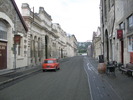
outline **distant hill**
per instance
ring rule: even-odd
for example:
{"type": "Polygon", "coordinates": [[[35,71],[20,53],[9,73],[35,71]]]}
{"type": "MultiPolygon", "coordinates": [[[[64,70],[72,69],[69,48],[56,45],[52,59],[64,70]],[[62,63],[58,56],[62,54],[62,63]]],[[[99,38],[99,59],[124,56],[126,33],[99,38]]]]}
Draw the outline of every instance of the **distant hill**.
{"type": "Polygon", "coordinates": [[[91,45],[92,42],[78,42],[78,53],[82,54],[87,52],[87,49],[89,45],[91,45]]]}

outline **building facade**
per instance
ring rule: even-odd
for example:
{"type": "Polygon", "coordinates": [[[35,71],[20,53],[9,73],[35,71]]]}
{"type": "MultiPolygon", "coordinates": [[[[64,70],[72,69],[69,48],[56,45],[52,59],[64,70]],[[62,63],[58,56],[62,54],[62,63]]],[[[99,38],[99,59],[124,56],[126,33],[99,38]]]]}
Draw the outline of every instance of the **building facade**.
{"type": "Polygon", "coordinates": [[[75,54],[75,52],[74,52],[77,47],[75,47],[73,43],[75,43],[78,41],[75,39],[71,38],[70,37],[71,41],[68,40],[68,38],[67,34],[61,27],[58,23],[52,23],[52,19],[50,15],[45,11],[43,7],[40,7],[39,9],[39,13],[35,13],[32,11],[27,3],[23,3],[22,6],[22,15],[29,29],[28,34],[28,44],[29,42],[28,49],[29,50],[28,57],[28,65],[36,65],[41,64],[44,59],[47,58],[61,58],[68,57],[70,52],[71,53],[73,54],[70,56],[74,56],[75,54]],[[71,49],[68,53],[67,43],[71,44],[72,41],[72,44],[71,49]]]}
{"type": "Polygon", "coordinates": [[[105,61],[114,61],[120,62],[124,64],[131,62],[133,62],[132,56],[133,54],[132,46],[133,28],[133,1],[131,0],[101,0],[101,4],[100,8],[101,14],[101,32],[104,45],[103,44],[104,54],[105,61]]]}
{"type": "Polygon", "coordinates": [[[44,59],[46,58],[55,57],[56,52],[55,51],[57,47],[56,48],[56,43],[53,41],[56,40],[58,37],[57,32],[53,24],[52,23],[52,19],[50,15],[45,11],[43,7],[41,7],[39,8],[39,12],[37,13],[33,13],[35,12],[31,10],[31,9],[27,3],[23,3],[22,6],[22,15],[27,25],[29,30],[28,33],[28,52],[29,50],[28,55],[28,66],[37,65],[41,64],[44,59]]]}
{"type": "Polygon", "coordinates": [[[68,55],[69,53],[73,56],[77,55],[76,54],[75,52],[77,48],[75,45],[78,42],[73,34],[72,38],[73,36],[74,38],[69,39],[72,41],[69,41],[66,32],[62,29],[60,25],[56,23],[52,23],[52,19],[50,15],[45,11],[43,7],[40,7],[38,13],[34,13],[34,7],[32,10],[27,3],[23,3],[22,6],[22,15],[21,15],[17,6],[14,0],[1,0],[0,3],[0,72],[1,72],[14,69],[25,68],[28,66],[32,66],[41,65],[44,59],[49,58],[60,58],[69,57],[71,55],[68,55]],[[69,52],[67,43],[71,44],[71,49],[69,52]]]}
{"type": "Polygon", "coordinates": [[[77,40],[74,35],[68,35],[67,38],[67,50],[66,48],[67,52],[67,57],[72,57],[78,55],[77,52],[78,52],[77,49],[77,40]]]}
{"type": "Polygon", "coordinates": [[[28,29],[20,13],[14,0],[1,0],[0,3],[0,71],[3,70],[7,70],[14,69],[22,67],[27,66],[27,53],[28,49],[27,44],[27,33],[28,29]]]}
{"type": "MultiPolygon", "coordinates": [[[[102,55],[102,42],[101,42],[101,30],[100,27],[97,28],[97,32],[93,32],[92,46],[93,46],[93,56],[95,59],[98,59],[99,58],[99,55],[102,55]]],[[[91,50],[91,49],[90,49],[91,50]]],[[[92,52],[92,51],[91,51],[92,52]]]]}

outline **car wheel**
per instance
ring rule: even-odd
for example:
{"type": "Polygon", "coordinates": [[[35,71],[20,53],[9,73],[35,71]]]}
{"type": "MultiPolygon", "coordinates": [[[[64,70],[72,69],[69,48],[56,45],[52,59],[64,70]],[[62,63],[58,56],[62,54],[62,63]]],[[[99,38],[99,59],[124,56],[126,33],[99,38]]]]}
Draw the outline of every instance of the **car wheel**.
{"type": "Polygon", "coordinates": [[[57,71],[57,67],[53,70],[56,72],[57,71]]]}
{"type": "Polygon", "coordinates": [[[43,69],[43,72],[47,71],[43,69]]]}

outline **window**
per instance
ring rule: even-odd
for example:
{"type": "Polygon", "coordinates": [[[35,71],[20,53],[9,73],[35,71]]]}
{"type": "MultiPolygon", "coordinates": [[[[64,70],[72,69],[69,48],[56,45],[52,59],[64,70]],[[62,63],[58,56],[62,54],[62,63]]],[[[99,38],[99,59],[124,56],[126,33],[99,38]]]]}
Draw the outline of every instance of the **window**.
{"type": "Polygon", "coordinates": [[[119,28],[124,30],[125,28],[125,22],[124,24],[123,22],[119,24],[119,28]]]}
{"type": "Polygon", "coordinates": [[[110,1],[111,0],[108,0],[108,8],[109,12],[111,8],[110,1]]]}
{"type": "Polygon", "coordinates": [[[105,15],[105,21],[107,17],[107,1],[106,0],[104,1],[104,5],[105,15]]]}
{"type": "Polygon", "coordinates": [[[129,32],[133,31],[133,15],[129,16],[131,17],[128,17],[127,22],[128,20],[128,32],[129,32]]]}
{"type": "Polygon", "coordinates": [[[17,45],[17,54],[20,56],[24,55],[22,53],[22,46],[23,42],[22,44],[23,39],[21,38],[19,43],[17,45]]]}
{"type": "Polygon", "coordinates": [[[20,54],[21,50],[20,46],[21,47],[19,42],[18,47],[18,55],[22,54],[21,53],[20,54]]]}
{"type": "Polygon", "coordinates": [[[45,60],[44,63],[54,63],[54,60],[45,60]]]}
{"type": "Polygon", "coordinates": [[[41,49],[41,39],[39,37],[38,42],[38,56],[40,59],[42,54],[41,49]]]}
{"type": "Polygon", "coordinates": [[[131,37],[128,37],[128,50],[129,52],[133,52],[133,36],[129,36],[131,37]]]}
{"type": "Polygon", "coordinates": [[[5,24],[5,22],[4,24],[1,20],[0,23],[0,39],[3,40],[7,40],[7,28],[5,24]]]}
{"type": "Polygon", "coordinates": [[[33,55],[33,43],[32,34],[30,37],[30,56],[32,59],[33,55]]]}

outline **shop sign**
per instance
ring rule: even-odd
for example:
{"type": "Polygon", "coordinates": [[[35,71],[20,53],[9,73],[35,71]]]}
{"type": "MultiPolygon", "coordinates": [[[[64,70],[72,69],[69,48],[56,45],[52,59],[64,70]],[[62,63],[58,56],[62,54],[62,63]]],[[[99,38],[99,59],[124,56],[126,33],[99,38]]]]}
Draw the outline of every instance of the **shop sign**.
{"type": "Polygon", "coordinates": [[[19,35],[14,35],[14,42],[17,44],[19,44],[21,39],[21,36],[19,35]]]}
{"type": "Polygon", "coordinates": [[[118,30],[117,31],[117,39],[122,39],[123,37],[123,31],[124,30],[120,29],[118,30]]]}

